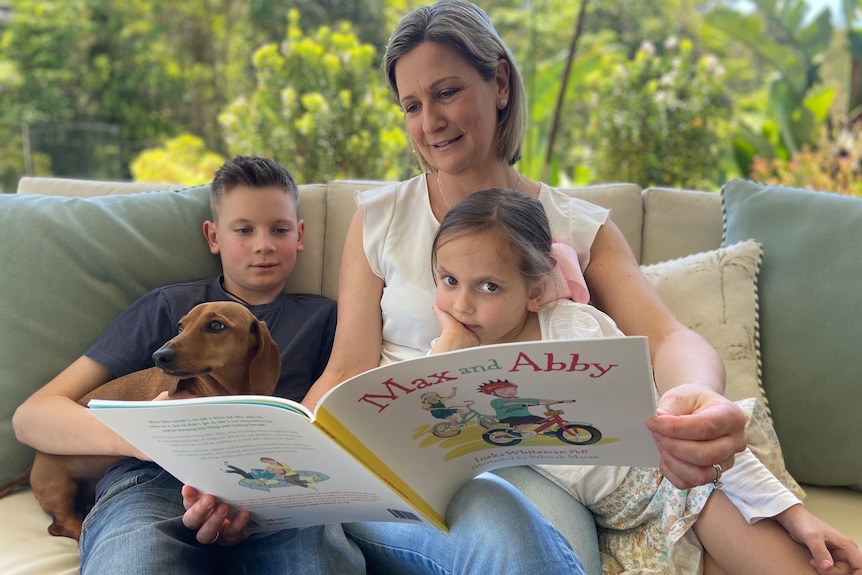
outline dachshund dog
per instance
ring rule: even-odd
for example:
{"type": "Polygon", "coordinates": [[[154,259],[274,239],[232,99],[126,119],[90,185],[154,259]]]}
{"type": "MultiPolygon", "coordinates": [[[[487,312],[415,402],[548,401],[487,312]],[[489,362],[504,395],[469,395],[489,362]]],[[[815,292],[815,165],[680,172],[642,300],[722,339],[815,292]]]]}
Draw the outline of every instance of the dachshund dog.
{"type": "MultiPolygon", "coordinates": [[[[80,399],[79,403],[86,406],[90,399],[133,400],[151,400],[166,390],[171,397],[182,389],[198,396],[254,394],[271,396],[279,379],[281,365],[278,349],[265,324],[257,320],[246,307],[236,302],[211,302],[197,305],[177,323],[181,332],[152,354],[156,367],[132,373],[105,383],[80,399]]],[[[0,488],[0,497],[29,482],[40,505],[54,519],[48,530],[51,535],[80,539],[82,527],[82,517],[94,503],[95,485],[111,465],[127,458],[120,456],[54,455],[37,452],[32,466],[0,488]]]]}

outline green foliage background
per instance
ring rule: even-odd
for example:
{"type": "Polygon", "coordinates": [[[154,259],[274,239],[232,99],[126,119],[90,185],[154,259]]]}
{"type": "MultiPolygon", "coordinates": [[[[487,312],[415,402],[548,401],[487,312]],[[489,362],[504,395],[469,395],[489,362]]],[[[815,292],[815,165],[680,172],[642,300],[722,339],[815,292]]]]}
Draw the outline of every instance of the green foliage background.
{"type": "Polygon", "coordinates": [[[334,28],[322,26],[311,36],[305,36],[300,28],[299,12],[294,10],[290,16],[286,39],[281,43],[267,44],[257,50],[252,59],[256,84],[249,96],[241,96],[229,105],[220,118],[230,154],[261,154],[279,159],[294,172],[299,181],[324,181],[335,178],[396,179],[406,174],[398,162],[407,146],[407,139],[401,126],[401,113],[378,74],[368,73],[375,68],[376,54],[372,45],[360,43],[350,24],[343,21],[334,28]]]}
{"type": "MultiPolygon", "coordinates": [[[[302,182],[347,177],[394,179],[417,172],[396,105],[386,89],[379,62],[389,33],[406,10],[427,3],[419,0],[190,0],[179,4],[165,0],[9,0],[11,18],[0,23],[0,128],[6,129],[0,171],[4,192],[23,174],[69,176],[67,166],[77,166],[93,177],[182,178],[189,181],[205,178],[214,159],[240,153],[269,154],[288,164],[302,182]],[[72,158],[59,158],[57,141],[75,138],[62,130],[68,125],[119,125],[120,141],[80,147],[72,158]],[[30,142],[36,153],[24,161],[22,126],[38,127],[42,134],[59,131],[52,145],[30,142]],[[110,170],[98,164],[119,163],[110,170]]],[[[843,141],[857,142],[857,117],[862,109],[862,87],[851,84],[853,73],[862,76],[862,29],[835,26],[829,13],[810,14],[804,0],[752,0],[753,10],[742,13],[718,0],[531,0],[479,0],[514,53],[526,80],[531,116],[520,171],[553,184],[620,180],[715,189],[730,176],[750,176],[753,164],[781,171],[792,169],[794,155],[804,153],[807,162],[829,165],[833,155],[847,155],[843,141]],[[585,17],[565,87],[566,52],[575,32],[581,1],[586,1],[585,17]],[[551,150],[549,136],[555,111],[561,119],[551,150]],[[705,73],[709,65],[725,74],[705,73]],[[644,58],[645,45],[656,49],[644,58]]],[[[856,22],[862,0],[843,0],[843,22],[856,22]]],[[[858,174],[859,166],[841,163],[841,182],[858,174]]],[[[840,187],[828,170],[820,170],[818,185],[840,187]]]]}

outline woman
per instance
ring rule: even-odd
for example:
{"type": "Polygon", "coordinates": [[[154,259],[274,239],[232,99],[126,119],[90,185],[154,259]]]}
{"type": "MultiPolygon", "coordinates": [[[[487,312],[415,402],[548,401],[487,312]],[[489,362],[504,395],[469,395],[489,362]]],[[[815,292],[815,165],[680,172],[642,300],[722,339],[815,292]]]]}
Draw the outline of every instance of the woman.
{"type": "MultiPolygon", "coordinates": [[[[353,375],[384,363],[426,354],[439,331],[432,309],[435,288],[430,270],[430,247],[438,225],[449,209],[471,193],[490,187],[509,187],[539,198],[547,210],[556,237],[576,248],[595,305],[610,315],[625,333],[648,335],[657,382],[662,395],[658,414],[648,423],[661,453],[661,472],[680,489],[707,483],[733,464],[733,454],[745,448],[744,416],[734,404],[723,397],[724,373],[720,358],[707,342],[680,324],[665,307],[642,274],[624,238],[603,208],[570,198],[541,183],[530,181],[515,170],[525,130],[525,89],[512,56],[481,9],[464,0],[446,0],[407,13],[394,31],[384,58],[384,67],[392,90],[402,108],[408,133],[424,173],[412,179],[358,196],[359,207],[348,232],[340,273],[338,324],[332,356],[325,371],[303,400],[311,408],[327,390],[353,375]]],[[[586,510],[535,471],[520,466],[498,473],[514,485],[567,537],[591,574],[600,572],[594,522],[586,510]]],[[[373,568],[388,550],[410,547],[433,563],[436,549],[453,545],[453,536],[443,543],[426,530],[404,544],[405,525],[381,523],[346,526],[349,535],[360,545],[373,568]]],[[[211,516],[213,501],[189,491],[187,525],[220,527],[220,518],[211,516]]],[[[483,491],[470,485],[458,495],[461,500],[482,501],[483,491]]],[[[508,546],[500,530],[500,549],[508,546]]]]}

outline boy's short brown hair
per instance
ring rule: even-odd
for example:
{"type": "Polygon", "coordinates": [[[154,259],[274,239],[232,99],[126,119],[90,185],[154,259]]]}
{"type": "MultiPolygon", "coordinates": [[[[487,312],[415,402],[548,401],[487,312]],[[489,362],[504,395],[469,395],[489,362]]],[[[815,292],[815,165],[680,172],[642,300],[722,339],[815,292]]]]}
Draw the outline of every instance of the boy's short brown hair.
{"type": "Polygon", "coordinates": [[[238,156],[230,160],[226,161],[217,171],[211,185],[210,194],[210,204],[213,220],[217,219],[221,198],[231,190],[239,186],[246,186],[252,188],[260,188],[275,187],[281,189],[293,198],[297,210],[299,205],[299,196],[298,187],[293,176],[284,166],[272,159],[255,156],[238,156]]]}

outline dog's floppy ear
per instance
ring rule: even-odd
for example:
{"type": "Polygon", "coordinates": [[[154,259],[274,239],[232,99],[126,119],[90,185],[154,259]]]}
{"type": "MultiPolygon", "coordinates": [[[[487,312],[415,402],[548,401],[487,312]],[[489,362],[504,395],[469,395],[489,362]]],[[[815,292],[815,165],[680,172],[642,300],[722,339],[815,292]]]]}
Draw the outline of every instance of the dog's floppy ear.
{"type": "Polygon", "coordinates": [[[279,380],[281,368],[281,362],[278,348],[264,321],[255,320],[252,330],[256,332],[258,348],[256,354],[251,360],[249,368],[249,380],[252,393],[260,395],[272,395],[279,380]]]}

